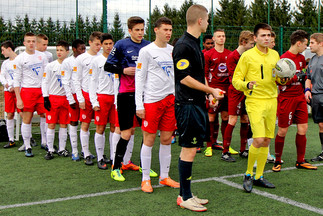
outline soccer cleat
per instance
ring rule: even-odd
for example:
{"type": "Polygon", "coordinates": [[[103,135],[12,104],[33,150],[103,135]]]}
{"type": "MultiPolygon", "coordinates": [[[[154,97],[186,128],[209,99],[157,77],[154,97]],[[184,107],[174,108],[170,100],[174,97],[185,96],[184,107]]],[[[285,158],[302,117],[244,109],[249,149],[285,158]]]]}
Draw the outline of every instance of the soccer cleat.
{"type": "Polygon", "coordinates": [[[122,174],[121,175],[120,169],[114,169],[116,170],[112,170],[111,173],[111,177],[113,180],[120,181],[125,181],[125,179],[122,174]]]}
{"type": "Polygon", "coordinates": [[[267,163],[274,163],[276,158],[275,157],[274,155],[268,155],[267,159],[267,163]]]}
{"type": "Polygon", "coordinates": [[[174,136],[172,136],[172,139],[171,144],[175,144],[176,142],[176,137],[174,136]]]}
{"type": "Polygon", "coordinates": [[[107,164],[112,164],[110,160],[105,156],[107,155],[103,155],[103,161],[107,164]]]}
{"type": "Polygon", "coordinates": [[[199,147],[197,147],[196,150],[197,153],[201,153],[201,148],[199,147]]]}
{"type": "Polygon", "coordinates": [[[240,157],[244,158],[248,158],[248,150],[244,150],[243,152],[239,152],[240,157]]]}
{"type": "MultiPolygon", "coordinates": [[[[208,202],[208,199],[201,199],[196,196],[195,197],[193,193],[192,195],[193,197],[199,204],[203,205],[208,204],[209,200],[208,202]]],[[[183,201],[182,196],[178,195],[177,201],[177,205],[180,205],[183,201]]]]}
{"type": "Polygon", "coordinates": [[[170,186],[168,187],[176,188],[180,188],[180,184],[177,182],[171,179],[170,177],[162,179],[159,177],[159,185],[170,186]]]}
{"type": "Polygon", "coordinates": [[[323,152],[322,152],[316,157],[311,159],[312,162],[322,161],[323,159],[323,152]]]}
{"type": "Polygon", "coordinates": [[[94,165],[94,164],[91,157],[89,156],[87,156],[84,161],[85,165],[92,166],[90,165],[94,165]]]}
{"type": "Polygon", "coordinates": [[[301,169],[318,170],[317,169],[317,167],[312,165],[306,161],[302,162],[296,162],[296,168],[301,169]]]}
{"type": "Polygon", "coordinates": [[[141,190],[146,193],[152,193],[153,191],[153,189],[151,185],[151,181],[149,180],[144,180],[143,182],[142,180],[141,186],[141,190]]]}
{"type": "Polygon", "coordinates": [[[249,174],[245,174],[244,176],[243,183],[243,187],[246,192],[249,193],[252,191],[253,185],[253,179],[251,175],[249,174]]]}
{"type": "Polygon", "coordinates": [[[31,137],[30,140],[30,145],[33,147],[37,146],[37,144],[35,140],[31,137]]]}
{"type": "Polygon", "coordinates": [[[212,153],[213,155],[212,151],[212,147],[207,147],[205,151],[204,152],[205,156],[210,157],[212,157],[212,153]]]}
{"type": "Polygon", "coordinates": [[[47,144],[41,144],[41,149],[43,149],[47,151],[48,151],[48,149],[47,144]]]}
{"type": "MultiPolygon", "coordinates": [[[[150,170],[150,177],[154,177],[152,178],[157,177],[158,177],[158,174],[151,169],[150,170]]],[[[143,168],[139,167],[139,172],[142,173],[142,169],[143,168]]]]}
{"type": "Polygon", "coordinates": [[[80,158],[78,153],[72,153],[72,160],[75,161],[80,161],[80,158]]]}
{"type": "Polygon", "coordinates": [[[33,157],[34,156],[32,152],[32,149],[31,148],[27,148],[29,149],[25,150],[25,156],[28,157],[33,157]]]}
{"type": "Polygon", "coordinates": [[[44,157],[46,160],[50,160],[54,158],[54,156],[53,152],[48,151],[44,157]]]}
{"type": "Polygon", "coordinates": [[[97,162],[97,165],[99,169],[103,169],[104,170],[108,169],[108,167],[104,160],[105,159],[101,159],[101,160],[97,162]]]}
{"type": "Polygon", "coordinates": [[[253,185],[262,187],[267,188],[275,188],[274,184],[271,183],[265,179],[264,178],[262,175],[260,178],[256,180],[255,178],[253,181],[253,185]]]}
{"type": "Polygon", "coordinates": [[[223,147],[223,146],[217,143],[213,143],[215,144],[212,144],[212,149],[221,150],[225,149],[223,147]]]}
{"type": "Polygon", "coordinates": [[[18,149],[19,152],[21,152],[25,151],[25,145],[23,145],[25,144],[21,145],[18,149]]]}
{"type": "Polygon", "coordinates": [[[139,170],[139,166],[138,166],[134,164],[130,161],[129,162],[127,165],[124,165],[122,162],[122,170],[129,170],[138,171],[139,170]]]}
{"type": "MultiPolygon", "coordinates": [[[[91,159],[95,159],[96,157],[96,156],[90,153],[90,155],[91,159]]],[[[84,154],[85,153],[81,152],[81,158],[84,158],[84,154]]]]}
{"type": "Polygon", "coordinates": [[[207,208],[199,203],[193,198],[193,197],[189,199],[181,202],[180,205],[181,208],[185,208],[192,211],[198,212],[202,212],[207,211],[207,208]]]}
{"type": "Polygon", "coordinates": [[[3,148],[10,148],[15,146],[16,145],[14,141],[10,141],[5,145],[4,144],[3,148]]]}
{"type": "Polygon", "coordinates": [[[231,145],[229,148],[229,152],[233,155],[236,155],[240,153],[236,151],[232,148],[231,149],[231,145]]]}
{"type": "Polygon", "coordinates": [[[236,160],[232,157],[230,152],[227,152],[223,154],[222,153],[221,160],[228,162],[236,162],[236,160]]]}
{"type": "Polygon", "coordinates": [[[61,150],[63,151],[59,151],[58,154],[59,156],[70,157],[70,154],[68,150],[61,150]]]}
{"type": "Polygon", "coordinates": [[[281,170],[282,165],[281,164],[280,162],[275,162],[273,168],[272,166],[272,171],[276,172],[280,172],[281,170]]]}

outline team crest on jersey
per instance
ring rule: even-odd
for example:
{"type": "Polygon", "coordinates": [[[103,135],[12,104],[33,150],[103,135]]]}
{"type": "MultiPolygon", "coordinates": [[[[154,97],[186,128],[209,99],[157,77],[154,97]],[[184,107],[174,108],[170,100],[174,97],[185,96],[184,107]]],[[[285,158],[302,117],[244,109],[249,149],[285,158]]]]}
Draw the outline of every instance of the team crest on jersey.
{"type": "Polygon", "coordinates": [[[148,123],[145,119],[144,123],[144,127],[147,127],[148,125],[148,123]]]}
{"type": "Polygon", "coordinates": [[[302,66],[302,62],[299,62],[300,66],[301,68],[302,66]]]}
{"type": "Polygon", "coordinates": [[[47,115],[48,120],[51,120],[51,115],[47,115]]]}
{"type": "Polygon", "coordinates": [[[38,56],[39,60],[42,60],[42,57],[40,56],[38,56]]]}
{"type": "Polygon", "coordinates": [[[92,75],[92,69],[89,69],[89,74],[92,75]]]}
{"type": "Polygon", "coordinates": [[[96,121],[99,122],[100,118],[99,116],[96,116],[96,121]]]}
{"type": "Polygon", "coordinates": [[[16,69],[16,65],[13,65],[13,68],[16,69]]]}
{"type": "Polygon", "coordinates": [[[65,76],[65,71],[61,71],[61,76],[65,76]]]}
{"type": "Polygon", "coordinates": [[[186,59],[182,59],[178,61],[176,65],[177,69],[182,70],[186,69],[190,65],[188,60],[186,59]]]}
{"type": "Polygon", "coordinates": [[[86,115],[84,114],[82,114],[82,119],[86,119],[86,115]]]}
{"type": "Polygon", "coordinates": [[[43,76],[44,77],[46,77],[46,73],[44,71],[43,76]]]}
{"type": "Polygon", "coordinates": [[[119,79],[119,75],[117,74],[115,74],[115,79],[119,79]]]}
{"type": "Polygon", "coordinates": [[[77,71],[77,67],[73,67],[73,72],[76,72],[77,71]]]}
{"type": "Polygon", "coordinates": [[[141,69],[142,67],[142,63],[138,63],[137,65],[137,69],[141,69]]]}

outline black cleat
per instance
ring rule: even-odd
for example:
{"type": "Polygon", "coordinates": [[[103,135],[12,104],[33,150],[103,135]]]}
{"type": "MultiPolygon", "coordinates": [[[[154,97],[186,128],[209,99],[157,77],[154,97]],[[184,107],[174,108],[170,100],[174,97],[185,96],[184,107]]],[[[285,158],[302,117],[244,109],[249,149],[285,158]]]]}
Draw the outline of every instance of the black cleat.
{"type": "Polygon", "coordinates": [[[217,144],[219,143],[215,143],[213,144],[212,145],[212,149],[221,150],[225,149],[222,147],[224,146],[217,144]]]}
{"type": "Polygon", "coordinates": [[[35,140],[33,140],[35,139],[31,137],[30,140],[30,145],[33,147],[37,146],[37,144],[35,140]]]}
{"type": "Polygon", "coordinates": [[[105,164],[111,164],[110,158],[109,160],[106,156],[107,155],[103,155],[103,160],[105,164]]]}
{"type": "Polygon", "coordinates": [[[256,179],[253,180],[253,184],[256,186],[258,186],[266,188],[275,188],[275,186],[271,183],[265,179],[264,179],[262,175],[260,178],[256,180],[256,179]]]}
{"type": "Polygon", "coordinates": [[[312,162],[323,161],[323,152],[320,153],[322,154],[320,154],[316,157],[311,159],[312,162]]]}
{"type": "Polygon", "coordinates": [[[245,173],[243,181],[243,187],[246,192],[249,193],[252,191],[253,185],[253,178],[250,174],[246,175],[245,173]]]}
{"type": "Polygon", "coordinates": [[[84,161],[85,165],[92,166],[90,165],[94,165],[94,164],[91,157],[89,156],[87,156],[84,161]]]}
{"type": "Polygon", "coordinates": [[[104,170],[108,169],[107,163],[104,162],[104,159],[101,159],[101,160],[97,162],[97,165],[99,169],[103,169],[104,170]]]}
{"type": "Polygon", "coordinates": [[[43,157],[47,160],[50,160],[54,158],[54,156],[53,152],[48,151],[46,155],[43,157]]]}
{"type": "Polygon", "coordinates": [[[248,158],[248,150],[244,150],[243,152],[239,152],[240,157],[244,158],[248,158]]]}
{"type": "Polygon", "coordinates": [[[29,148],[25,150],[25,156],[28,157],[33,157],[34,156],[32,152],[32,150],[33,149],[29,148]]]}
{"type": "Polygon", "coordinates": [[[59,156],[70,157],[71,155],[68,150],[63,150],[61,151],[60,151],[57,153],[59,156]]]}
{"type": "Polygon", "coordinates": [[[15,146],[16,145],[14,141],[10,141],[5,145],[4,144],[3,148],[10,148],[15,146]]]}
{"type": "Polygon", "coordinates": [[[231,153],[227,152],[223,154],[222,153],[221,160],[228,162],[236,162],[235,157],[234,159],[231,155],[231,153]]]}

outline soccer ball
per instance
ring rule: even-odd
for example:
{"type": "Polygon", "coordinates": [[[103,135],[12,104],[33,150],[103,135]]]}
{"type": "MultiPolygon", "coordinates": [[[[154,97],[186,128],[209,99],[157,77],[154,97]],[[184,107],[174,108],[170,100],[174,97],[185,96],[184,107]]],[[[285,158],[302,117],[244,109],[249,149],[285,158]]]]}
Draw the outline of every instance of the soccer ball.
{"type": "Polygon", "coordinates": [[[291,78],[295,75],[296,71],[296,66],[293,60],[292,60],[288,58],[281,58],[276,64],[275,69],[274,67],[275,72],[279,78],[291,78]]]}

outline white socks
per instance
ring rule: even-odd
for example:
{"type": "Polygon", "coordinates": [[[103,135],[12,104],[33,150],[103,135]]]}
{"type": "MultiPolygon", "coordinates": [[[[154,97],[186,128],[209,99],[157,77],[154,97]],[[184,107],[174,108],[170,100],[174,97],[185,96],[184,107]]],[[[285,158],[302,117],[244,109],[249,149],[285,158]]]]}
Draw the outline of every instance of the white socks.
{"type": "Polygon", "coordinates": [[[7,130],[9,138],[9,141],[14,141],[14,119],[7,119],[6,122],[7,130]]]}
{"type": "Polygon", "coordinates": [[[21,129],[21,133],[24,141],[26,151],[29,148],[31,148],[30,142],[31,134],[31,124],[28,124],[22,123],[21,129]]]}
{"type": "Polygon", "coordinates": [[[151,163],[152,151],[152,147],[147,146],[144,144],[143,143],[141,150],[140,157],[141,157],[142,175],[142,181],[149,180],[150,180],[150,173],[151,163]]]}
{"type": "Polygon", "coordinates": [[[77,130],[78,126],[75,126],[69,125],[69,132],[70,140],[72,151],[73,154],[78,153],[77,144],[77,130]]]}
{"type": "Polygon", "coordinates": [[[97,159],[99,162],[102,158],[103,159],[105,143],[105,134],[101,134],[95,133],[95,138],[94,138],[96,150],[97,155],[97,159]]]}
{"type": "Polygon", "coordinates": [[[110,131],[109,135],[109,139],[110,153],[110,160],[113,160],[111,156],[112,156],[114,150],[113,146],[112,142],[113,144],[113,139],[114,133],[110,131]]]}
{"type": "Polygon", "coordinates": [[[80,133],[80,138],[83,154],[84,152],[84,158],[85,158],[90,155],[89,148],[89,131],[83,131],[81,128],[80,133]]]}
{"type": "MultiPolygon", "coordinates": [[[[113,162],[113,165],[115,160],[116,147],[119,140],[120,140],[121,134],[115,133],[114,132],[112,139],[112,143],[113,149],[114,150],[110,151],[110,157],[113,162]]],[[[111,146],[110,147],[111,149],[111,146]]]]}
{"type": "Polygon", "coordinates": [[[169,176],[169,172],[171,160],[171,145],[164,145],[160,144],[159,154],[160,170],[160,177],[161,179],[168,178],[169,176]]]}
{"type": "Polygon", "coordinates": [[[41,144],[46,145],[47,141],[46,133],[48,126],[48,124],[46,122],[46,118],[44,118],[40,117],[40,123],[41,139],[41,144]]]}
{"type": "Polygon", "coordinates": [[[67,128],[60,128],[59,131],[59,151],[61,151],[65,150],[66,146],[67,136],[67,128]]]}
{"type": "Polygon", "coordinates": [[[125,153],[123,160],[124,165],[127,165],[131,159],[132,155],[132,153],[134,145],[134,135],[131,135],[131,137],[128,143],[126,152],[125,153]]]}
{"type": "Polygon", "coordinates": [[[52,152],[56,151],[54,149],[54,143],[55,133],[55,129],[49,129],[48,127],[47,132],[47,143],[48,151],[52,152]]]}

